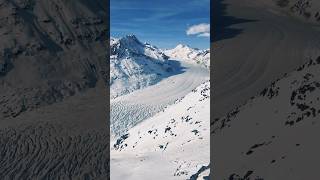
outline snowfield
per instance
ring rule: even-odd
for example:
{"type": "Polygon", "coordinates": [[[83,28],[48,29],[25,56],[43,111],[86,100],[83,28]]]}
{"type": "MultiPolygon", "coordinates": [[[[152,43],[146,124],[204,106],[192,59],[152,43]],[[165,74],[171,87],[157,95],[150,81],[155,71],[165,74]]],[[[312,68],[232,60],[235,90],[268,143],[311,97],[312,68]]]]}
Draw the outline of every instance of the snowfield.
{"type": "Polygon", "coordinates": [[[111,179],[128,179],[132,180],[151,179],[155,180],[160,179],[172,180],[177,179],[202,179],[209,176],[210,168],[209,170],[210,157],[210,82],[208,81],[188,93],[185,97],[175,102],[173,105],[169,106],[163,111],[137,125],[116,140],[111,141],[111,179]]]}

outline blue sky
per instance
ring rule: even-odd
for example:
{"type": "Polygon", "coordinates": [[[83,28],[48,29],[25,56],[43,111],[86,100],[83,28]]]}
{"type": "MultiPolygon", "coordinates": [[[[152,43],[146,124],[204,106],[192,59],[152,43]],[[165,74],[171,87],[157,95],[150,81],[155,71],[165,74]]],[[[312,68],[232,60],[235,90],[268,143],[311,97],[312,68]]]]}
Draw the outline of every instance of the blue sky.
{"type": "Polygon", "coordinates": [[[143,42],[148,42],[160,48],[174,48],[178,43],[186,44],[192,47],[203,49],[210,48],[210,38],[208,37],[208,28],[210,21],[210,0],[110,0],[111,15],[110,20],[111,18],[111,36],[118,38],[128,34],[134,34],[143,42]]]}

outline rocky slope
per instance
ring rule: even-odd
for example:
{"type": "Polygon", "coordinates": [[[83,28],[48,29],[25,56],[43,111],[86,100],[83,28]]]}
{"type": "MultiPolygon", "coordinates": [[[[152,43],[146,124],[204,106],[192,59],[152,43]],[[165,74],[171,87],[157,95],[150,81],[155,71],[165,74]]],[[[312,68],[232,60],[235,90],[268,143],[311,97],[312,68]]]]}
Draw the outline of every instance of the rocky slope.
{"type": "Polygon", "coordinates": [[[124,37],[119,39],[111,38],[110,43],[111,52],[110,57],[110,93],[111,99],[131,92],[135,90],[143,88],[154,84],[158,82],[162,79],[166,77],[171,73],[172,69],[167,62],[168,58],[162,51],[155,47],[149,44],[144,44],[139,41],[134,35],[128,35],[124,37]]]}
{"type": "Polygon", "coordinates": [[[311,60],[298,68],[293,72],[285,75],[281,78],[274,82],[268,87],[262,90],[260,94],[250,99],[243,105],[236,108],[223,117],[215,119],[212,125],[212,137],[214,140],[213,148],[214,158],[214,179],[313,179],[318,177],[318,170],[316,165],[320,159],[319,152],[320,145],[317,139],[319,135],[320,97],[320,57],[315,60],[311,60]]]}
{"type": "Polygon", "coordinates": [[[1,107],[0,118],[15,117],[26,111],[57,102],[61,101],[66,98],[96,86],[97,81],[104,79],[107,66],[106,67],[107,27],[106,22],[107,14],[104,5],[108,1],[63,1],[57,0],[51,1],[47,0],[43,1],[35,0],[0,0],[0,7],[1,16],[0,21],[0,36],[1,40],[0,51],[0,81],[1,107]]]}

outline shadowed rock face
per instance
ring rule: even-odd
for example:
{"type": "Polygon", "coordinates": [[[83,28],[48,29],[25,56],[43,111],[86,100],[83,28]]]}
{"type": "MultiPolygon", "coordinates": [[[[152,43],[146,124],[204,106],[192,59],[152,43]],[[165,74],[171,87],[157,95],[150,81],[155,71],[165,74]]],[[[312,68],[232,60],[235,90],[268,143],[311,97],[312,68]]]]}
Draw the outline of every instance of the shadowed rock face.
{"type": "Polygon", "coordinates": [[[84,92],[89,88],[94,88],[99,80],[107,80],[104,76],[106,71],[107,44],[107,0],[101,1],[70,0],[72,1],[48,0],[43,1],[37,0],[0,0],[0,37],[1,41],[0,48],[0,92],[1,96],[0,105],[0,118],[15,117],[26,111],[50,104],[62,101],[67,97],[72,96],[80,92],[84,92]]]}

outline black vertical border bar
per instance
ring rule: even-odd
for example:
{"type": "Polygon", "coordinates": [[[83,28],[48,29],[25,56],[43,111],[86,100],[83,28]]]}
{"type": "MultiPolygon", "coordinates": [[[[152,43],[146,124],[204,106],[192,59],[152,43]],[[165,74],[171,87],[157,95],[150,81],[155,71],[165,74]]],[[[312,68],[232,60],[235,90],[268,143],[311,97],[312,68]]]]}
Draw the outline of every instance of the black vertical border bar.
{"type": "Polygon", "coordinates": [[[110,81],[110,40],[110,16],[111,18],[110,11],[110,0],[107,0],[106,8],[107,10],[107,17],[106,22],[107,30],[106,34],[107,38],[107,43],[106,47],[107,47],[106,51],[107,53],[106,62],[106,71],[107,69],[106,76],[106,98],[107,98],[106,102],[107,106],[106,112],[106,122],[107,120],[106,126],[107,124],[108,137],[107,142],[108,140],[108,157],[109,163],[108,161],[109,174],[107,178],[109,180],[110,180],[111,169],[110,168],[110,158],[111,160],[110,153],[110,81]]]}

